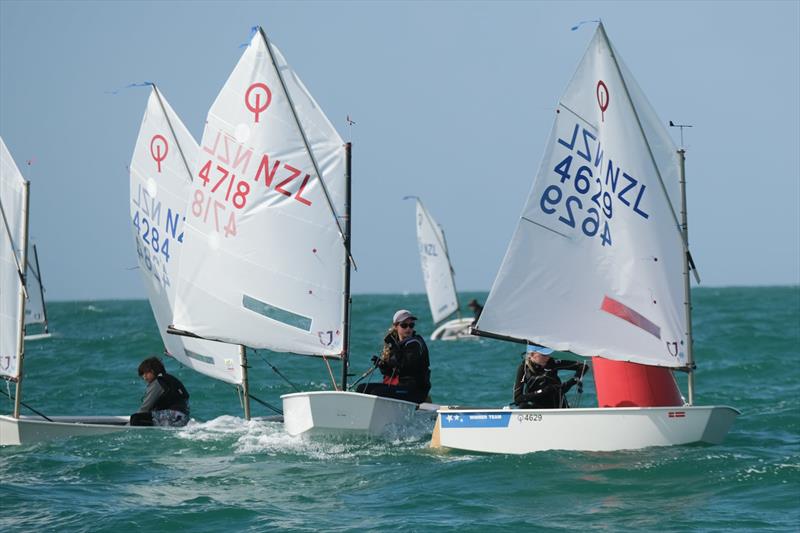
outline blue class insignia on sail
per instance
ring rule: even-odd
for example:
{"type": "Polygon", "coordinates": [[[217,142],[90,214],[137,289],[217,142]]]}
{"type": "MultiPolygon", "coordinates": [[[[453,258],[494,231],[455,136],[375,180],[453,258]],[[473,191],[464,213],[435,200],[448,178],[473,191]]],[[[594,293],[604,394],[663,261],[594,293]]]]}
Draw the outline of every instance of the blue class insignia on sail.
{"type": "Polygon", "coordinates": [[[499,413],[493,412],[489,413],[485,412],[467,413],[441,414],[441,423],[442,427],[453,428],[480,428],[495,427],[499,428],[508,427],[510,421],[511,413],[499,413]]]}

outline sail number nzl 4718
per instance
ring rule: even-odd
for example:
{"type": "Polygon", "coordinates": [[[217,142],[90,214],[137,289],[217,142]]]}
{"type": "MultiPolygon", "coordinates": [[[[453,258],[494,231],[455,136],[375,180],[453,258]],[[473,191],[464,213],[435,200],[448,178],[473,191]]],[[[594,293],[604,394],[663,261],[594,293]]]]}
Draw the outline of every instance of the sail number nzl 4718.
{"type": "Polygon", "coordinates": [[[229,134],[219,130],[213,135],[204,135],[204,139],[213,137],[213,141],[202,147],[202,151],[210,155],[201,165],[197,173],[198,180],[191,205],[191,215],[213,225],[213,229],[229,237],[236,236],[236,212],[246,208],[255,194],[264,191],[285,196],[291,201],[307,207],[312,206],[312,202],[307,196],[312,173],[305,172],[299,167],[265,153],[254,157],[254,149],[238,142],[229,134]]]}

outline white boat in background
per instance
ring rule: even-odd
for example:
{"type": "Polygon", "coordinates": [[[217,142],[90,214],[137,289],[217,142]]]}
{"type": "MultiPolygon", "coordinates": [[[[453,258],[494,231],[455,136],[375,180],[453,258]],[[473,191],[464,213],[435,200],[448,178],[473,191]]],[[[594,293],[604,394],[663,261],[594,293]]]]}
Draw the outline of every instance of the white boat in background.
{"type": "Polygon", "coordinates": [[[15,383],[14,405],[12,415],[0,415],[0,445],[21,445],[61,437],[113,432],[126,429],[127,417],[47,417],[37,413],[38,416],[20,416],[20,406],[27,406],[21,401],[23,377],[24,349],[24,327],[26,299],[34,287],[25,287],[23,265],[28,265],[28,200],[29,182],[24,179],[1,137],[0,139],[0,223],[3,227],[0,231],[0,378],[15,383]]]}
{"type": "Polygon", "coordinates": [[[325,392],[324,410],[315,400],[321,392],[302,392],[283,396],[285,426],[291,435],[339,432],[344,419],[349,432],[369,434],[377,425],[362,422],[380,405],[390,405],[395,408],[377,410],[400,420],[416,413],[416,404],[347,391],[349,345],[350,271],[350,144],[345,144],[300,79],[259,27],[209,111],[201,145],[185,225],[185,236],[174,309],[173,333],[279,352],[321,357],[328,367],[335,390],[325,392]],[[328,360],[342,359],[342,380],[337,386],[328,360]]]}
{"type": "Polygon", "coordinates": [[[600,407],[572,409],[440,409],[431,446],[495,453],[524,453],[549,450],[609,451],[700,442],[721,444],[739,412],[730,406],[694,406],[690,273],[693,266],[688,246],[683,149],[677,149],[600,25],[558,106],[555,121],[538,175],[474,333],[509,341],[529,342],[594,358],[594,375],[600,407]],[[688,403],[682,400],[671,370],[688,371],[688,403]],[[650,376],[662,388],[672,387],[674,394],[648,393],[650,376]]]}
{"type": "Polygon", "coordinates": [[[443,229],[433,218],[424,206],[420,198],[412,195],[403,199],[416,199],[416,222],[419,253],[426,292],[435,329],[431,336],[431,340],[453,340],[465,338],[477,338],[469,333],[474,319],[461,316],[455,284],[454,273],[443,229]],[[455,313],[458,317],[448,320],[446,319],[455,313]]]}
{"type": "Polygon", "coordinates": [[[140,128],[130,166],[130,216],[142,279],[167,354],[194,371],[236,386],[241,390],[246,420],[250,418],[245,352],[235,345],[167,334],[167,329],[172,322],[179,266],[183,251],[185,212],[192,194],[192,172],[198,157],[198,144],[157,87],[153,84],[140,128]]]}
{"type": "Polygon", "coordinates": [[[24,340],[29,341],[40,340],[50,338],[52,335],[49,330],[42,278],[38,255],[38,251],[35,244],[29,244],[27,260],[26,285],[28,289],[28,300],[25,307],[25,333],[24,340]],[[41,331],[38,333],[31,333],[30,325],[41,325],[41,331]]]}

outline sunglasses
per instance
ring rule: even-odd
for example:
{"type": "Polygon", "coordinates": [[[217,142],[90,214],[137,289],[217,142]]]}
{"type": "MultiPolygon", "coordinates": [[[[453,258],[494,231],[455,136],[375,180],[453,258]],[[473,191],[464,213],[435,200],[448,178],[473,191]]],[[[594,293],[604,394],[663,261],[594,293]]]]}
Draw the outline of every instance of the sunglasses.
{"type": "Polygon", "coordinates": [[[415,322],[403,322],[405,323],[398,324],[398,327],[405,329],[412,328],[414,328],[415,324],[415,322]]]}

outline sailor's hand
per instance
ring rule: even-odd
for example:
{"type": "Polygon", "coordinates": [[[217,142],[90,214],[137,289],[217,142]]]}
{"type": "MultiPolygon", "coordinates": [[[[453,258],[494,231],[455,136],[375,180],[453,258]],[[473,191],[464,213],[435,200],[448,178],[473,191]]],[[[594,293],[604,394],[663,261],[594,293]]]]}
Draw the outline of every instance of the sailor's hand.
{"type": "Polygon", "coordinates": [[[376,356],[372,356],[371,359],[372,364],[376,367],[380,367],[381,365],[381,359],[376,356]]]}
{"type": "Polygon", "coordinates": [[[395,338],[392,334],[387,334],[387,335],[384,339],[385,343],[390,345],[391,346],[396,346],[397,342],[395,338]]]}

